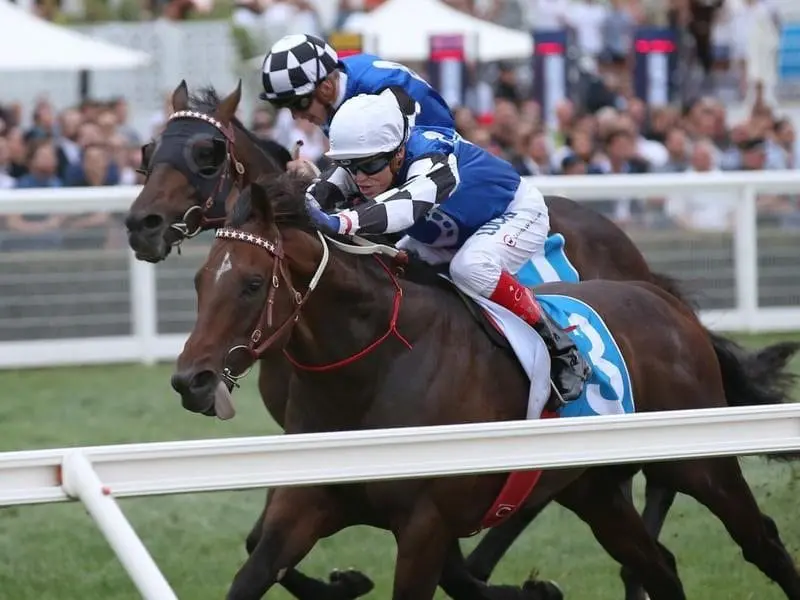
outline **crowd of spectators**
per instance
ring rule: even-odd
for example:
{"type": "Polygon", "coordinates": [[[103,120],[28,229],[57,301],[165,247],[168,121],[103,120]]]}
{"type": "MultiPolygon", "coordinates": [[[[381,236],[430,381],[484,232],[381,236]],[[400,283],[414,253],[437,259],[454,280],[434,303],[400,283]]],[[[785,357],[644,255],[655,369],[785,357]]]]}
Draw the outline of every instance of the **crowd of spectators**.
{"type": "MultiPolygon", "coordinates": [[[[763,82],[755,82],[748,117],[733,123],[725,103],[711,94],[673,105],[650,107],[634,96],[626,61],[630,51],[629,28],[652,18],[646,0],[611,0],[609,5],[586,0],[566,18],[567,0],[533,0],[542,19],[551,19],[554,25],[575,27],[583,54],[591,68],[590,82],[580,102],[564,99],[555,107],[554,118],[548,120],[533,97],[522,66],[511,64],[492,65],[491,78],[475,77],[462,105],[453,107],[459,132],[469,140],[510,161],[521,175],[548,175],[704,172],[732,170],[793,169],[800,167],[795,126],[765,94],[763,82]]],[[[57,114],[46,99],[29,108],[11,104],[0,108],[0,188],[109,186],[141,183],[138,167],[143,139],[158,132],[169,107],[143,136],[129,127],[126,101],[121,98],[106,102],[90,101],[57,114]]],[[[717,193],[693,193],[643,199],[611,198],[591,205],[626,227],[670,228],[674,227],[719,231],[733,228],[735,199],[717,193]]],[[[10,216],[0,223],[0,250],[31,247],[63,247],[68,231],[95,232],[109,245],[120,244],[120,226],[106,214],[86,215],[10,216]]],[[[304,121],[294,122],[286,110],[276,114],[263,104],[247,119],[256,135],[275,140],[288,147],[301,138],[303,156],[324,165],[325,137],[318,128],[304,121]]],[[[780,227],[800,227],[800,203],[795,196],[759,197],[759,214],[762,221],[780,227]]],[[[509,6],[519,3],[496,0],[448,0],[459,9],[501,22],[509,17],[509,6]]],[[[339,25],[381,3],[364,0],[341,0],[339,25]]],[[[309,2],[272,0],[263,4],[273,11],[282,4],[285,13],[314,11],[309,2]]]]}
{"type": "MultiPolygon", "coordinates": [[[[127,123],[127,102],[122,98],[107,102],[88,102],[57,114],[48,100],[40,100],[31,110],[29,127],[23,127],[23,107],[13,104],[0,108],[0,189],[19,188],[46,188],[130,185],[140,181],[135,170],[139,165],[141,142],[137,133],[127,123]]],[[[67,237],[79,245],[89,239],[96,248],[98,235],[106,245],[118,243],[119,236],[108,213],[76,215],[12,215],[5,218],[0,237],[0,249],[47,248],[62,248],[67,237]],[[70,236],[70,230],[79,234],[70,236]]]]}

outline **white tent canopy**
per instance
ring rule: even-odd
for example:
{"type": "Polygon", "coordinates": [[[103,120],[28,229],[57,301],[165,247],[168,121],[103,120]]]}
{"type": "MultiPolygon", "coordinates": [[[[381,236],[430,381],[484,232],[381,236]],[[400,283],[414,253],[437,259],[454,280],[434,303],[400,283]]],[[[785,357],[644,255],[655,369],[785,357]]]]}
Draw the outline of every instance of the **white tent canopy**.
{"type": "Polygon", "coordinates": [[[533,39],[530,33],[504,27],[463,13],[437,0],[390,0],[367,15],[353,15],[344,24],[343,29],[364,34],[366,47],[383,58],[398,61],[423,61],[429,57],[429,35],[434,34],[465,34],[469,57],[483,61],[491,61],[507,59],[528,58],[533,54],[533,39]],[[476,43],[475,53],[469,53],[470,46],[476,43]]]}
{"type": "Polygon", "coordinates": [[[143,66],[151,61],[151,57],[143,52],[132,50],[94,39],[60,26],[54,25],[27,12],[5,0],[0,0],[0,72],[42,70],[70,71],[133,68],[143,66]]]}

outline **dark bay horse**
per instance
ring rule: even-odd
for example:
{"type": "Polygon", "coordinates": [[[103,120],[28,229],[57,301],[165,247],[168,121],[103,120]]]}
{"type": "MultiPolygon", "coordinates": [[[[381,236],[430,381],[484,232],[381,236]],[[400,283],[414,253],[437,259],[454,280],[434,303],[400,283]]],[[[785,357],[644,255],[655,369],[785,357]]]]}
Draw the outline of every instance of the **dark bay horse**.
{"type": "Polygon", "coordinates": [[[226,201],[236,197],[236,192],[259,176],[284,172],[291,155],[277,145],[257,138],[235,116],[241,93],[241,81],[234,93],[220,101],[211,87],[199,95],[190,98],[185,81],[181,81],[172,96],[173,111],[160,137],[143,146],[140,170],[146,177],[144,187],[132,204],[125,219],[129,242],[138,259],[157,263],[167,257],[173,247],[203,231],[220,226],[224,222],[226,201]]]}
{"type": "MultiPolygon", "coordinates": [[[[255,137],[234,117],[240,98],[240,88],[222,100],[212,88],[205,89],[197,96],[190,97],[184,81],[173,92],[172,104],[177,111],[190,111],[195,113],[167,123],[163,138],[146,146],[143,152],[143,169],[149,174],[142,191],[132,205],[127,218],[130,245],[140,258],[154,262],[165,259],[172,246],[182,241],[187,233],[217,227],[225,213],[225,204],[235,198],[240,187],[255,177],[276,172],[276,159],[285,168],[286,156],[271,160],[257,149],[255,137]],[[244,175],[229,182],[224,174],[237,172],[236,161],[243,167],[244,175]],[[216,190],[212,204],[208,209],[209,189],[216,190]],[[206,156],[209,140],[216,151],[206,156]],[[160,154],[155,154],[156,146],[165,148],[160,154]],[[212,122],[220,124],[215,134],[212,122]],[[233,132],[233,143],[225,131],[233,132]]],[[[627,235],[613,222],[585,206],[562,197],[548,196],[546,200],[550,213],[551,231],[563,234],[566,240],[566,254],[583,279],[643,280],[652,282],[678,296],[677,289],[669,278],[651,273],[642,255],[627,235]]],[[[468,563],[470,570],[481,579],[486,580],[506,550],[539,511],[527,509],[491,530],[472,553],[468,563]]],[[[259,389],[268,412],[283,428],[291,366],[281,358],[260,364],[259,389]]],[[[644,518],[650,533],[657,536],[675,497],[674,493],[648,481],[644,518]]],[[[336,575],[341,586],[348,584],[354,595],[323,596],[320,588],[312,587],[310,597],[302,591],[309,588],[295,585],[291,591],[299,598],[354,598],[369,588],[364,578],[354,571],[336,575]]],[[[793,351],[779,345],[754,356],[741,356],[754,365],[774,364],[774,371],[782,367],[793,351]]],[[[627,600],[640,599],[642,589],[629,573],[623,569],[627,600]]],[[[630,480],[622,486],[627,496],[632,497],[632,486],[630,480]]],[[[289,585],[295,584],[293,571],[281,581],[289,585]]],[[[248,541],[249,550],[257,543],[257,536],[248,541]]]]}
{"type": "MultiPolygon", "coordinates": [[[[211,415],[231,349],[239,348],[236,372],[261,358],[271,360],[273,351],[284,350],[295,366],[284,426],[286,434],[313,432],[525,419],[530,381],[513,355],[500,350],[476,324],[465,304],[447,288],[398,278],[388,261],[344,252],[315,231],[306,215],[301,187],[293,189],[287,176],[243,193],[196,277],[199,316],[179,359],[171,382],[189,411],[211,415]]],[[[431,599],[439,581],[448,594],[467,597],[463,579],[451,577],[459,538],[474,530],[501,488],[505,477],[493,474],[338,485],[270,489],[260,539],[233,581],[227,597],[232,600],[258,599],[309,551],[318,540],[351,525],[366,524],[392,531],[398,543],[393,596],[394,600],[431,599]]],[[[648,534],[640,517],[621,491],[620,484],[642,467],[651,480],[694,497],[721,520],[748,560],[779,585],[789,599],[800,600],[800,577],[773,521],[760,511],[734,457],[545,471],[528,502],[533,507],[557,500],[585,521],[608,553],[635,573],[652,600],[686,599],[672,555],[648,534]]],[[[609,327],[627,364],[639,412],[726,406],[763,393],[750,379],[741,360],[705,328],[686,304],[651,283],[596,280],[575,284],[545,284],[536,293],[569,295],[594,308],[609,327]]],[[[539,598],[535,595],[491,595],[477,583],[473,598],[539,598]]]]}

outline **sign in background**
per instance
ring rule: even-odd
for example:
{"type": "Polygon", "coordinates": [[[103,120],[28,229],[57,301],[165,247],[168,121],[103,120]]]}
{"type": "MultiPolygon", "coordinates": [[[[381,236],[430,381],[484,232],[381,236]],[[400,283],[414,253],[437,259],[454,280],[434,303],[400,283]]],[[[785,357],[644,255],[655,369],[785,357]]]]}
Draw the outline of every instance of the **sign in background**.
{"type": "Polygon", "coordinates": [[[466,61],[465,38],[464,34],[434,34],[429,37],[429,49],[428,72],[430,84],[436,89],[451,108],[463,105],[465,97],[468,80],[466,61]]]}
{"type": "Polygon", "coordinates": [[[549,124],[554,124],[554,109],[560,100],[573,97],[577,80],[577,48],[574,35],[570,30],[534,30],[532,34],[534,39],[533,72],[533,92],[534,98],[541,106],[543,121],[549,124]]]}
{"type": "Polygon", "coordinates": [[[355,55],[363,52],[363,36],[357,33],[337,31],[331,33],[328,38],[328,42],[337,52],[339,58],[355,55]]]}
{"type": "Polygon", "coordinates": [[[634,38],[634,62],[633,71],[634,91],[637,97],[653,106],[662,106],[670,103],[676,96],[677,91],[676,86],[677,81],[678,55],[676,32],[667,28],[641,27],[636,30],[634,38]]]}

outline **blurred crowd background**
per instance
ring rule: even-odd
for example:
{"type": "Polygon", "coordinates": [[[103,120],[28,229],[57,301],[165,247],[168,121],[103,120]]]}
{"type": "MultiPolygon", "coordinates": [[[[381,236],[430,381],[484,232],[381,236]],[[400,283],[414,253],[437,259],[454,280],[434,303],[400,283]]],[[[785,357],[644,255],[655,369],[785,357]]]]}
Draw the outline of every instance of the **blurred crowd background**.
{"type": "MultiPolygon", "coordinates": [[[[471,65],[469,86],[463,104],[453,107],[459,132],[469,140],[510,161],[522,175],[622,174],[794,169],[800,166],[795,126],[789,104],[776,96],[777,55],[784,18],[779,3],[763,0],[447,0],[453,7],[483,19],[518,28],[569,29],[575,34],[580,55],[581,92],[578,98],[562,98],[548,119],[533,96],[530,61],[471,65]],[[672,28],[686,44],[680,100],[652,107],[636,97],[632,83],[633,30],[647,24],[672,28]]],[[[0,87],[0,188],[78,187],[139,184],[140,146],[159,132],[170,109],[168,94],[162,110],[153,115],[145,127],[133,127],[129,122],[127,98],[88,98],[79,105],[58,112],[46,95],[30,106],[4,96],[0,87]]],[[[315,3],[308,0],[238,0],[232,5],[196,0],[138,0],[131,8],[140,19],[190,19],[197,13],[219,12],[240,28],[269,31],[273,38],[295,30],[327,36],[315,3]]],[[[733,226],[735,201],[716,192],[644,199],[613,198],[591,205],[629,228],[688,228],[724,232],[733,226]]],[[[63,245],[65,230],[102,231],[108,245],[125,243],[105,214],[73,216],[8,216],[2,226],[0,250],[63,245]]],[[[311,124],[293,121],[286,111],[277,114],[263,103],[242,117],[258,135],[288,146],[302,138],[304,156],[324,165],[325,137],[311,124]]],[[[777,227],[800,228],[800,201],[797,196],[759,197],[759,219],[777,227]]],[[[338,31],[383,4],[380,0],[339,0],[333,25],[338,31]]],[[[61,1],[37,0],[33,8],[44,17],[58,22],[61,1]]],[[[408,64],[425,76],[425,64],[408,64]]]]}

